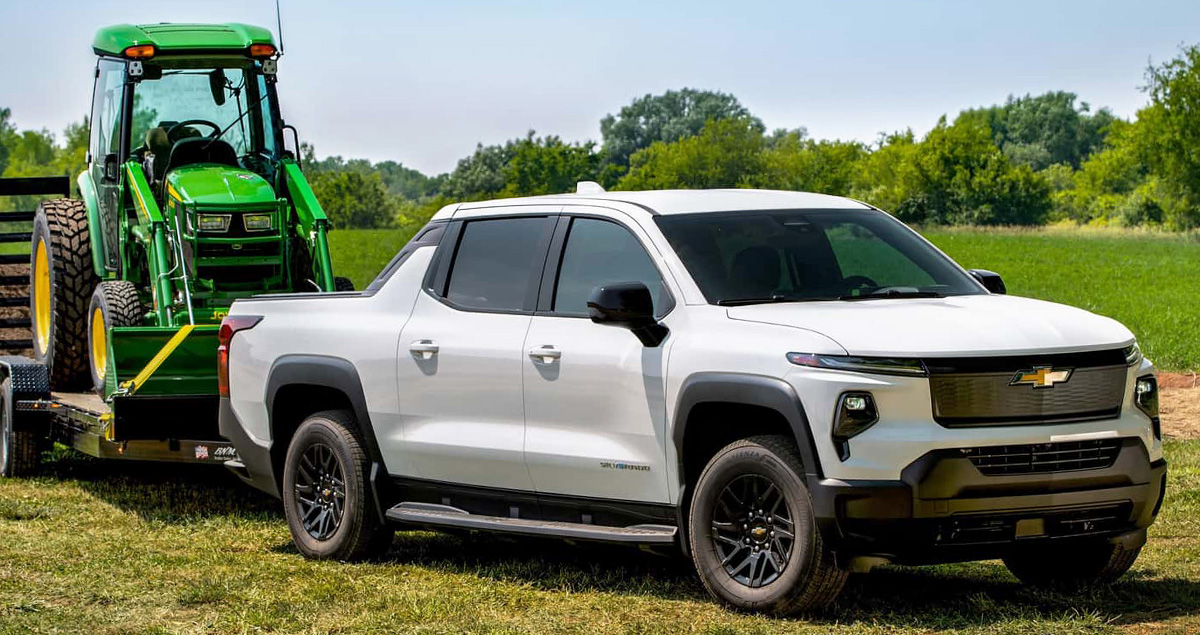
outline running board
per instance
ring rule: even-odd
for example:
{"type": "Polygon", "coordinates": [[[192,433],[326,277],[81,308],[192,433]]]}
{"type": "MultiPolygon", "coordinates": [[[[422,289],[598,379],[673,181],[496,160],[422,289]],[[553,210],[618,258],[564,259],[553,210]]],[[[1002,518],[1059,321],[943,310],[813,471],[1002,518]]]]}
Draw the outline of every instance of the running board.
{"type": "Polygon", "coordinates": [[[443,527],[451,527],[570,539],[643,544],[668,544],[674,542],[678,528],[664,525],[644,524],[625,527],[616,527],[555,521],[547,521],[471,514],[461,509],[449,506],[425,503],[404,502],[388,510],[385,515],[389,520],[406,523],[443,527]]]}

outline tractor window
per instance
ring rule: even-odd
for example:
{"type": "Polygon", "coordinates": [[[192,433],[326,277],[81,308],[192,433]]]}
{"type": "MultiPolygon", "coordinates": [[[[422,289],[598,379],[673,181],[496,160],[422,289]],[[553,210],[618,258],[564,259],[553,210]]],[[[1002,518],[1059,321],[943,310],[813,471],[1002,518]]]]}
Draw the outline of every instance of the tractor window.
{"type": "Polygon", "coordinates": [[[163,68],[161,78],[141,80],[135,89],[131,146],[153,153],[160,164],[165,162],[175,143],[187,138],[220,136],[220,140],[230,145],[238,157],[262,153],[273,154],[275,149],[274,124],[269,94],[263,76],[241,67],[219,68],[163,68]]]}
{"type": "Polygon", "coordinates": [[[120,137],[116,133],[119,125],[123,102],[124,74],[124,62],[106,59],[100,61],[98,66],[99,74],[95,84],[91,122],[91,131],[90,147],[93,160],[103,165],[104,155],[120,152],[120,137]]]}

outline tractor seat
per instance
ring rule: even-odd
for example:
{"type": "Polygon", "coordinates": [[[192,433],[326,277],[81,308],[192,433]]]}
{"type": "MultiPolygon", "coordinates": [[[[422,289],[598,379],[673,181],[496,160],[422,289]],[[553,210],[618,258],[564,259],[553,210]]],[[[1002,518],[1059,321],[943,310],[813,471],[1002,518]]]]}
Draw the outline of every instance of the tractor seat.
{"type": "Polygon", "coordinates": [[[239,167],[237,153],[230,144],[220,139],[214,140],[203,137],[182,139],[174,143],[162,172],[164,176],[172,170],[187,165],[202,163],[214,163],[226,165],[233,167],[239,167]]]}

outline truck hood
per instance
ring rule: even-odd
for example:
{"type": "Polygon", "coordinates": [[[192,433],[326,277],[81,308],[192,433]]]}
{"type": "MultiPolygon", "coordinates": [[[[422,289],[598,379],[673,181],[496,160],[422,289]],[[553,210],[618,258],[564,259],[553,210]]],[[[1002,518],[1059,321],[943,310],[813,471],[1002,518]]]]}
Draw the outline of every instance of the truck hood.
{"type": "Polygon", "coordinates": [[[182,167],[171,171],[166,177],[167,190],[171,197],[186,203],[226,205],[233,204],[251,204],[257,206],[274,203],[276,196],[274,190],[267,181],[258,175],[245,169],[215,164],[197,164],[182,167]]]}
{"type": "Polygon", "coordinates": [[[728,308],[728,316],[733,319],[795,327],[818,332],[836,341],[851,355],[920,357],[949,356],[989,356],[1096,350],[1123,347],[1133,343],[1134,335],[1117,321],[1076,308],[1032,299],[1002,295],[970,295],[923,299],[888,299],[853,301],[767,304],[728,308]]]}

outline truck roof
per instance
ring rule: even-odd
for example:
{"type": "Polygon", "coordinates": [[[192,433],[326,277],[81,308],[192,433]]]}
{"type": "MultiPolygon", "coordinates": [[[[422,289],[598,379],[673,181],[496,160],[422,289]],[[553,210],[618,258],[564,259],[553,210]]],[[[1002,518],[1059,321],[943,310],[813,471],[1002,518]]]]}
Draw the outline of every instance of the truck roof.
{"type": "Polygon", "coordinates": [[[234,52],[247,49],[251,44],[274,44],[272,33],[265,28],[237,23],[214,24],[170,23],[142,25],[119,24],[98,29],[93,42],[93,50],[100,55],[120,55],[130,46],[153,44],[159,51],[179,53],[191,51],[202,52],[234,52]]]}
{"type": "Polygon", "coordinates": [[[606,201],[629,203],[653,214],[667,214],[778,209],[870,209],[865,203],[842,197],[806,192],[749,189],[713,189],[709,190],[665,190],[643,191],[593,192],[578,194],[562,194],[465,203],[448,206],[439,211],[435,218],[448,218],[456,210],[467,210],[505,205],[599,202],[606,201]]]}

